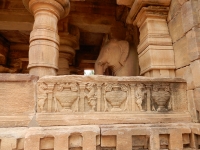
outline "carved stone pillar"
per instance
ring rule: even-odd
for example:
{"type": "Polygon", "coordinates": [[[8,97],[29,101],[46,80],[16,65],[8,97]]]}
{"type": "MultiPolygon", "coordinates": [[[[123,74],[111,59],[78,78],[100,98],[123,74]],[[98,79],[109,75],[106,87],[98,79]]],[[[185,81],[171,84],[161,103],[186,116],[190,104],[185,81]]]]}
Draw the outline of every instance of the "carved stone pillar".
{"type": "Polygon", "coordinates": [[[80,33],[79,28],[73,25],[71,25],[68,23],[68,19],[67,17],[63,19],[58,23],[62,23],[65,24],[64,32],[60,32],[59,34],[62,40],[60,42],[61,46],[60,44],[59,52],[58,73],[56,74],[61,75],[69,75],[70,73],[71,68],[68,66],[73,64],[73,62],[76,51],[77,50],[79,49],[79,43],[80,33]]]}
{"type": "Polygon", "coordinates": [[[34,75],[41,77],[45,75],[56,75],[56,72],[58,68],[58,63],[59,51],[58,53],[60,40],[59,39],[57,25],[59,19],[65,17],[69,12],[69,1],[67,0],[23,0],[25,7],[34,15],[35,21],[33,27],[33,29],[30,35],[29,59],[29,63],[28,68],[30,69],[29,74],[34,75]]]}
{"type": "Polygon", "coordinates": [[[175,70],[174,58],[174,54],[171,37],[170,37],[168,28],[166,20],[168,12],[168,7],[154,6],[150,6],[148,7],[143,7],[138,14],[133,24],[138,26],[140,31],[140,42],[138,46],[139,62],[141,69],[141,75],[155,77],[174,77],[175,75],[174,68],[175,70]]]}
{"type": "Polygon", "coordinates": [[[57,74],[58,75],[69,75],[70,73],[69,65],[72,61],[72,59],[73,59],[75,55],[75,50],[71,47],[67,46],[64,46],[60,47],[59,55],[59,59],[58,64],[59,68],[57,74]]]}

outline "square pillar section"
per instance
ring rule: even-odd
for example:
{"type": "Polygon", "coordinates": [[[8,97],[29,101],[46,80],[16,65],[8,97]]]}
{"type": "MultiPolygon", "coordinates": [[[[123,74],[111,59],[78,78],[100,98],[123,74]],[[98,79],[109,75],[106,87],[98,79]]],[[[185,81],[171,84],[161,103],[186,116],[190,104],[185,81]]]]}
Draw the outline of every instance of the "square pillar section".
{"type": "Polygon", "coordinates": [[[69,11],[69,0],[23,0],[23,2],[26,8],[34,15],[35,21],[33,27],[33,29],[30,35],[29,57],[29,63],[28,67],[30,70],[29,69],[29,74],[34,75],[41,77],[47,75],[56,75],[56,73],[58,69],[59,47],[59,38],[57,26],[58,20],[68,15],[69,11]]]}
{"type": "Polygon", "coordinates": [[[175,77],[175,73],[174,71],[175,67],[174,60],[174,54],[171,37],[169,34],[169,32],[166,20],[169,8],[164,6],[150,6],[146,7],[142,7],[133,22],[133,25],[137,25],[139,27],[140,35],[139,40],[140,38],[140,42],[137,49],[139,56],[139,64],[141,69],[141,73],[140,74],[144,76],[155,77],[175,77]]]}

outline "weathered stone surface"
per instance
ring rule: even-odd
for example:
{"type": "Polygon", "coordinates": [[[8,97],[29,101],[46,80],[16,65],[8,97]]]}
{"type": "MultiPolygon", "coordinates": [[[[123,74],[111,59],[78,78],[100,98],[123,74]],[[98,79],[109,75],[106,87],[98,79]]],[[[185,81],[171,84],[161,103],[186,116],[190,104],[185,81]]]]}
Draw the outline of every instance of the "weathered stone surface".
{"type": "MultiPolygon", "coordinates": [[[[194,99],[196,110],[198,110],[199,113],[200,111],[200,88],[195,88],[194,91],[194,99]]],[[[198,113],[198,115],[199,115],[199,114],[198,113]]]]}
{"type": "Polygon", "coordinates": [[[175,68],[174,63],[174,56],[173,47],[171,46],[164,46],[150,45],[140,54],[139,55],[139,63],[141,70],[141,74],[143,74],[148,71],[151,70],[158,69],[162,70],[163,68],[164,70],[173,69],[175,68]]]}
{"type": "Polygon", "coordinates": [[[187,66],[190,64],[189,56],[188,55],[188,46],[186,37],[184,35],[184,37],[180,39],[180,40],[175,43],[174,42],[174,47],[175,61],[175,65],[177,69],[180,68],[187,66]]]}
{"type": "Polygon", "coordinates": [[[0,91],[0,97],[1,101],[0,110],[0,126],[27,126],[35,112],[35,105],[36,101],[35,96],[35,86],[38,79],[37,77],[33,76],[26,75],[6,74],[0,74],[0,84],[1,82],[0,91]]]}
{"type": "MultiPolygon", "coordinates": [[[[180,13],[181,8],[181,4],[179,0],[171,0],[170,8],[169,11],[167,20],[168,22],[174,18],[178,13],[180,13]]],[[[188,0],[183,0],[186,1],[188,0]]]]}
{"type": "Polygon", "coordinates": [[[199,15],[198,12],[198,1],[196,0],[191,0],[187,1],[187,2],[183,4],[181,11],[182,18],[183,24],[184,33],[188,32],[190,30],[199,23],[198,20],[199,15]]]}
{"type": "Polygon", "coordinates": [[[196,27],[192,28],[189,32],[188,31],[186,35],[188,46],[188,53],[190,61],[192,61],[196,60],[200,58],[200,28],[196,27]]]}
{"type": "Polygon", "coordinates": [[[196,88],[199,88],[200,86],[200,77],[199,79],[200,71],[200,60],[198,60],[200,59],[196,60],[192,62],[191,62],[190,66],[192,71],[193,81],[196,88]]]}
{"type": "Polygon", "coordinates": [[[20,150],[39,150],[52,149],[56,150],[73,149],[79,150],[82,149],[86,150],[113,149],[118,149],[123,150],[125,146],[127,150],[138,149],[148,149],[152,150],[167,149],[177,150],[182,149],[189,149],[196,148],[200,145],[198,140],[200,135],[199,126],[198,124],[189,124],[186,126],[182,123],[172,123],[170,124],[161,124],[157,125],[153,124],[123,125],[105,125],[97,126],[93,125],[81,126],[70,126],[66,127],[62,126],[52,127],[22,128],[0,128],[0,136],[1,144],[0,146],[1,150],[11,150],[15,149],[20,150]]]}
{"type": "Polygon", "coordinates": [[[0,138],[1,142],[0,149],[3,150],[10,150],[17,149],[19,150],[24,149],[24,139],[26,134],[28,130],[28,128],[0,128],[0,138]]]}
{"type": "MultiPolygon", "coordinates": [[[[40,126],[65,125],[94,124],[128,123],[146,123],[159,122],[178,121],[184,122],[190,121],[190,117],[188,115],[188,106],[186,96],[186,85],[183,79],[158,78],[138,77],[122,77],[96,76],[74,76],[47,76],[40,79],[37,84],[37,109],[36,120],[40,126]],[[160,95],[163,95],[167,101],[162,107],[157,103],[160,95]],[[156,114],[157,114],[156,110],[169,112],[169,114],[166,114],[158,119],[156,114]],[[171,114],[170,111],[175,113],[176,115],[171,114]],[[169,120],[166,118],[172,118],[169,120]]],[[[158,116],[161,115],[159,112],[158,116]]]]}
{"type": "Polygon", "coordinates": [[[186,80],[187,82],[187,89],[190,90],[194,89],[195,88],[193,80],[192,72],[191,71],[191,67],[189,66],[187,66],[176,70],[176,77],[182,78],[186,80]]]}
{"type": "Polygon", "coordinates": [[[97,138],[100,134],[100,128],[97,126],[70,126],[68,127],[49,127],[40,128],[42,127],[34,128],[30,128],[27,133],[26,136],[24,143],[24,149],[26,150],[30,150],[51,149],[58,150],[71,149],[79,149],[79,148],[87,150],[95,150],[98,145],[96,144],[100,143],[98,138],[97,138]]]}
{"type": "MultiPolygon", "coordinates": [[[[193,120],[193,122],[198,122],[197,114],[196,107],[197,106],[199,105],[196,105],[194,97],[194,90],[188,90],[187,93],[188,104],[188,108],[193,120]]],[[[199,111],[199,108],[198,109],[199,111]]]]}
{"type": "Polygon", "coordinates": [[[184,33],[185,35],[184,31],[183,26],[181,13],[178,13],[168,24],[169,30],[173,43],[174,43],[182,37],[183,37],[184,33]]]}
{"type": "Polygon", "coordinates": [[[108,125],[115,124],[139,124],[146,123],[144,124],[169,123],[188,123],[192,122],[192,120],[191,115],[187,112],[182,113],[178,112],[164,114],[155,112],[151,113],[113,113],[115,112],[108,113],[104,113],[100,112],[102,113],[93,113],[95,114],[89,113],[70,113],[66,114],[62,113],[38,113],[36,116],[36,120],[39,125],[44,127],[45,126],[63,126],[84,125],[99,125],[110,124],[108,125]]]}
{"type": "Polygon", "coordinates": [[[117,149],[123,149],[126,144],[126,149],[145,149],[149,148],[151,150],[157,150],[165,148],[174,149],[181,149],[185,148],[185,143],[188,144],[188,142],[186,138],[186,134],[188,137],[191,132],[191,129],[187,127],[183,127],[181,124],[178,128],[175,123],[174,125],[170,126],[167,127],[167,129],[163,127],[152,127],[148,126],[126,125],[105,126],[101,126],[101,130],[102,140],[103,144],[102,147],[113,147],[117,149]]]}

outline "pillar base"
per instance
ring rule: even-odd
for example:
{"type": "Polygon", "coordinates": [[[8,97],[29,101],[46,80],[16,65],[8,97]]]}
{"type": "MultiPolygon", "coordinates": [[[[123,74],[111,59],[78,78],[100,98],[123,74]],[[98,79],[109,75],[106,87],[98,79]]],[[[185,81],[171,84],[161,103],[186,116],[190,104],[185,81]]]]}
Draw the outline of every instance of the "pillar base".
{"type": "Polygon", "coordinates": [[[56,69],[47,67],[34,67],[30,69],[29,74],[32,75],[36,75],[40,77],[47,75],[57,76],[55,75],[57,74],[56,71],[57,73],[56,69]]]}

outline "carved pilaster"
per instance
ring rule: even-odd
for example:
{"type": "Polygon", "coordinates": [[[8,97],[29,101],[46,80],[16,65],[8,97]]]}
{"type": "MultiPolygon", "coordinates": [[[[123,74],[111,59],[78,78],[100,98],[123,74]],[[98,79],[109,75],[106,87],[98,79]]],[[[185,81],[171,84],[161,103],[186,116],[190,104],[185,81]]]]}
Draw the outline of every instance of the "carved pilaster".
{"type": "Polygon", "coordinates": [[[56,0],[52,1],[53,0],[23,0],[25,7],[30,10],[30,12],[34,15],[35,21],[33,27],[33,29],[30,35],[29,59],[29,63],[28,68],[30,69],[29,73],[41,77],[45,75],[56,75],[56,72],[58,68],[59,46],[60,42],[58,34],[57,24],[59,19],[67,15],[69,11],[69,1],[67,0],[60,1],[56,0]]]}
{"type": "Polygon", "coordinates": [[[53,95],[54,83],[48,83],[47,87],[48,85],[47,90],[47,94],[48,104],[47,108],[48,112],[51,112],[52,111],[52,107],[53,95]]]}
{"type": "Polygon", "coordinates": [[[102,92],[101,94],[102,88],[102,84],[104,83],[97,83],[97,111],[100,112],[101,110],[101,106],[102,92]]]}
{"type": "Polygon", "coordinates": [[[131,98],[132,102],[131,100],[132,104],[132,111],[136,111],[136,107],[135,104],[136,106],[135,99],[135,88],[136,84],[130,84],[130,88],[131,98]]]}
{"type": "Polygon", "coordinates": [[[84,93],[85,87],[85,83],[79,83],[80,93],[80,105],[79,103],[80,108],[79,106],[81,112],[85,111],[84,110],[84,105],[85,91],[84,93]]]}
{"type": "Polygon", "coordinates": [[[147,96],[147,111],[151,111],[151,86],[153,85],[149,84],[146,84],[147,96]]]}

